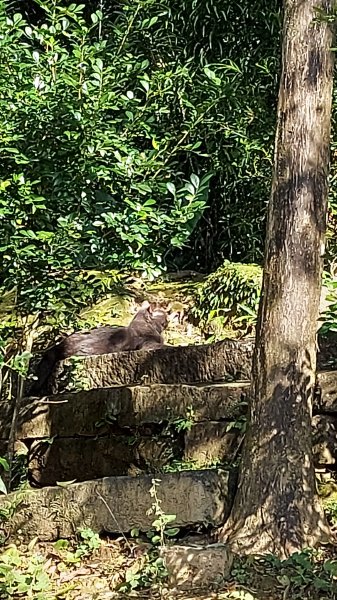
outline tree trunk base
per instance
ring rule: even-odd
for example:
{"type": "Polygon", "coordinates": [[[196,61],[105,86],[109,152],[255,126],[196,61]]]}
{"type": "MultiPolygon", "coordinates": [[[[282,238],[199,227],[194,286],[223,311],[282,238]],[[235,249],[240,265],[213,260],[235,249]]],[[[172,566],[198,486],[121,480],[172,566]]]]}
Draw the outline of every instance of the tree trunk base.
{"type": "Polygon", "coordinates": [[[290,515],[286,522],[274,523],[263,508],[259,514],[250,515],[244,518],[235,519],[231,516],[223,527],[217,530],[217,541],[225,543],[232,552],[241,556],[273,554],[282,560],[288,558],[291,554],[302,551],[306,548],[313,548],[323,544],[331,543],[331,533],[324,516],[323,510],[318,501],[312,510],[309,522],[312,527],[308,528],[308,519],[306,519],[305,528],[299,530],[298,525],[294,523],[290,515]]]}

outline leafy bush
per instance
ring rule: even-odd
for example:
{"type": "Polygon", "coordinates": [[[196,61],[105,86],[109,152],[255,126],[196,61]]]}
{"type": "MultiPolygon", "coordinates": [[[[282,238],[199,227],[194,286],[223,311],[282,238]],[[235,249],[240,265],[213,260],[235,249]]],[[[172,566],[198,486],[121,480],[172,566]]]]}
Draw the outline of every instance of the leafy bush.
{"type": "MultiPolygon", "coordinates": [[[[101,264],[111,268],[124,266],[156,273],[169,258],[182,262],[174,249],[182,247],[194,232],[207,204],[209,176],[215,172],[210,213],[217,233],[218,260],[234,246],[242,247],[241,255],[259,256],[261,226],[269,180],[274,116],[270,109],[270,97],[275,94],[277,56],[271,56],[270,39],[277,48],[279,19],[277,9],[261,0],[257,9],[260,25],[252,33],[251,22],[255,20],[251,5],[219,12],[216,3],[203,2],[196,12],[192,0],[182,3],[157,3],[153,0],[130,0],[109,10],[107,19],[99,9],[87,16],[84,6],[47,0],[38,2],[43,16],[29,24],[5,2],[1,3],[0,32],[2,96],[0,101],[2,145],[0,169],[3,217],[7,220],[3,245],[5,274],[16,277],[19,270],[32,287],[48,274],[73,266],[89,268],[101,264]],[[238,22],[247,35],[237,40],[238,22]],[[217,30],[225,26],[226,36],[217,30]]],[[[207,256],[199,252],[193,262],[205,263],[207,256]]]]}
{"type": "MultiPolygon", "coordinates": [[[[2,94],[0,101],[1,133],[2,139],[0,177],[3,278],[17,282],[25,291],[25,296],[34,295],[43,281],[45,295],[48,280],[67,270],[95,267],[103,263],[107,268],[126,267],[159,274],[164,254],[172,247],[181,247],[191,234],[206,206],[210,173],[200,178],[192,172],[187,177],[177,169],[177,154],[180,148],[189,153],[192,149],[185,140],[177,141],[175,132],[163,136],[161,115],[168,113],[173,87],[181,80],[186,85],[187,74],[180,68],[174,73],[154,73],[150,80],[150,62],[142,53],[137,57],[126,35],[130,26],[132,35],[146,35],[158,18],[137,20],[150,2],[136,3],[131,13],[127,4],[103,37],[101,27],[102,15],[99,10],[92,14],[90,23],[83,18],[83,7],[48,1],[42,3],[46,21],[37,25],[28,25],[19,12],[9,17],[2,1],[0,13],[0,38],[2,94]],[[173,154],[175,158],[171,165],[167,164],[173,154]]],[[[60,294],[60,287],[52,285],[54,292],[60,294]]]]}
{"type": "Polygon", "coordinates": [[[262,280],[262,268],[253,264],[248,265],[239,263],[232,263],[225,261],[224,265],[206,279],[204,283],[199,286],[197,291],[195,311],[195,315],[199,317],[204,326],[211,325],[219,321],[223,326],[230,320],[233,325],[244,329],[249,324],[255,324],[262,280]]]}

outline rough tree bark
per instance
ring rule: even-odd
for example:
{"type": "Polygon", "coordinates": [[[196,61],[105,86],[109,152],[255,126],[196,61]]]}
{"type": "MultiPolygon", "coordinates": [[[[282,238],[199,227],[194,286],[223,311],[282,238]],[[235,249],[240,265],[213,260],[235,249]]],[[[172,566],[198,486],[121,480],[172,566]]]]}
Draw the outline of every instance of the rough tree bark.
{"type": "Polygon", "coordinates": [[[284,32],[282,54],[283,62],[279,93],[274,172],[267,226],[264,275],[253,362],[252,403],[250,409],[250,422],[244,446],[239,485],[231,516],[220,536],[241,554],[274,553],[283,557],[328,538],[329,531],[315,493],[315,476],[312,460],[311,429],[312,396],[316,366],[316,321],[318,317],[323,246],[326,220],[330,122],[333,77],[332,28],[326,19],[318,16],[316,8],[326,13],[332,12],[333,0],[284,0],[284,32]]]}

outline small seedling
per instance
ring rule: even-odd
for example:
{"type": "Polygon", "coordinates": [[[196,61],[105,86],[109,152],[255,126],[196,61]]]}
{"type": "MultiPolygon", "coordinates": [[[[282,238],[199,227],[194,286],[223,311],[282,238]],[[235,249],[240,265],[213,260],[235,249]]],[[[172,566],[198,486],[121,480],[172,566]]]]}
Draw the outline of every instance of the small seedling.
{"type": "MultiPolygon", "coordinates": [[[[158,496],[157,489],[160,483],[159,479],[153,479],[150,494],[153,499],[152,507],[147,511],[148,515],[154,514],[156,518],[152,523],[152,528],[147,533],[147,537],[151,542],[152,546],[148,552],[142,557],[141,563],[132,567],[126,571],[125,580],[119,588],[120,592],[128,592],[132,590],[143,588],[148,588],[162,582],[167,576],[167,571],[162,557],[159,551],[167,544],[167,538],[175,537],[179,531],[179,528],[166,527],[175,521],[177,515],[166,515],[161,507],[161,501],[158,496]]],[[[138,528],[134,528],[130,534],[134,537],[138,537],[140,533],[138,528]]]]}
{"type": "Polygon", "coordinates": [[[186,415],[185,417],[180,417],[175,419],[171,421],[171,424],[176,430],[179,434],[182,431],[190,431],[193,426],[195,422],[195,413],[192,406],[191,406],[187,408],[186,415]]]}
{"type": "Polygon", "coordinates": [[[1,597],[19,597],[32,598],[35,600],[46,600],[51,589],[51,582],[49,576],[46,571],[45,559],[40,555],[27,556],[22,553],[15,547],[11,547],[0,556],[0,591],[6,595],[1,597]]]}
{"type": "Polygon", "coordinates": [[[60,539],[54,544],[54,548],[59,552],[62,559],[65,564],[75,564],[80,562],[85,557],[89,556],[99,549],[102,543],[102,542],[98,534],[87,528],[88,529],[83,529],[78,532],[79,540],[77,547],[73,550],[68,540],[60,539]]]}

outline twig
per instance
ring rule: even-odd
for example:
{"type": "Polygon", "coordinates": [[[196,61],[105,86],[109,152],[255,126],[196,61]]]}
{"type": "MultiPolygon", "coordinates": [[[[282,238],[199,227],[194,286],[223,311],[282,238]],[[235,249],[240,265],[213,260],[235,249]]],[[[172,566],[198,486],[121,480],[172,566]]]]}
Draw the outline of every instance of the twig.
{"type": "Polygon", "coordinates": [[[99,492],[96,491],[97,495],[106,507],[109,513],[113,519],[117,526],[120,534],[121,534],[131,553],[133,551],[131,546],[125,535],[121,529],[121,528],[115,516],[106,501],[99,492]]]}

